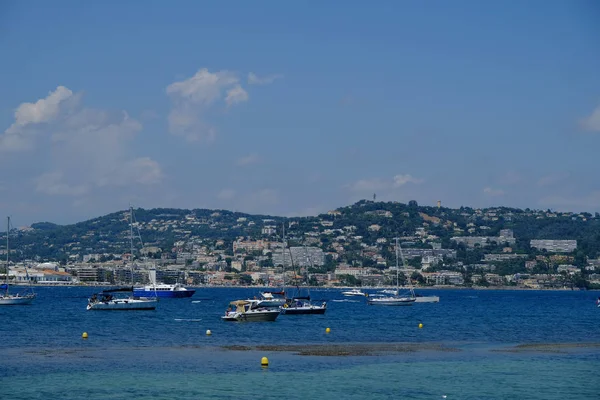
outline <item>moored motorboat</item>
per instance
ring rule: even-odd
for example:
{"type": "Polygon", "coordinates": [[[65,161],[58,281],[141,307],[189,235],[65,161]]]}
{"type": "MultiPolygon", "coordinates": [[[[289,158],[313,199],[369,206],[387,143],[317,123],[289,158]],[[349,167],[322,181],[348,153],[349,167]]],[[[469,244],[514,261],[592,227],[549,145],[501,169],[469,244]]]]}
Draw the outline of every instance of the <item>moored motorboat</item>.
{"type": "Polygon", "coordinates": [[[256,322],[275,321],[280,313],[279,309],[268,308],[259,306],[259,300],[237,300],[231,302],[230,306],[221,318],[226,321],[247,322],[256,322]]]}
{"type": "Polygon", "coordinates": [[[392,296],[376,295],[372,295],[368,297],[367,302],[370,305],[395,306],[411,306],[416,301],[414,297],[408,296],[392,296]]]}
{"type": "Polygon", "coordinates": [[[299,314],[324,314],[327,308],[327,304],[324,300],[321,304],[315,304],[310,301],[310,297],[308,296],[306,297],[298,297],[290,299],[280,308],[282,314],[290,315],[299,314]]]}
{"type": "Polygon", "coordinates": [[[189,289],[178,283],[174,284],[169,284],[160,283],[156,284],[151,284],[133,288],[133,295],[137,297],[153,297],[176,298],[186,298],[190,297],[194,295],[195,291],[194,289],[189,289]]]}
{"type": "Polygon", "coordinates": [[[172,284],[158,283],[156,279],[156,269],[152,269],[148,271],[150,284],[133,288],[133,296],[138,297],[184,298],[190,297],[194,295],[195,291],[194,289],[189,289],[178,283],[172,284]]]}
{"type": "Polygon", "coordinates": [[[286,302],[285,291],[264,291],[260,292],[260,296],[258,299],[258,306],[262,307],[273,308],[277,308],[283,306],[286,302]]]}
{"type": "Polygon", "coordinates": [[[366,293],[363,292],[359,289],[350,289],[352,290],[344,291],[343,290],[342,295],[347,296],[366,296],[366,293]]]}
{"type": "Polygon", "coordinates": [[[106,290],[99,293],[92,295],[88,301],[87,310],[152,310],[156,309],[157,303],[157,298],[145,298],[133,296],[119,297],[119,292],[131,292],[131,288],[119,288],[106,290]]]}

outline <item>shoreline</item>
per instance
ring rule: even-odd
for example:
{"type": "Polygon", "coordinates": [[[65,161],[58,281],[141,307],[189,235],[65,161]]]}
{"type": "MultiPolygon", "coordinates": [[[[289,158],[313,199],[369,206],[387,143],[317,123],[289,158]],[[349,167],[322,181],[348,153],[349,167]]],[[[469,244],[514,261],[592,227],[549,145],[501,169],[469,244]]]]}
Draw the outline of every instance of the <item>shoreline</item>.
{"type": "MultiPolygon", "coordinates": [[[[535,291],[600,291],[600,289],[566,288],[534,288],[506,286],[474,287],[446,286],[419,286],[412,288],[415,290],[504,290],[535,291]]],[[[45,287],[49,288],[60,287],[86,287],[95,288],[100,287],[133,286],[122,284],[63,284],[36,284],[10,283],[10,286],[19,287],[45,287]]],[[[302,288],[313,290],[322,290],[329,291],[354,289],[369,290],[374,290],[395,289],[395,287],[368,287],[338,286],[334,287],[314,286],[302,286],[302,288]]],[[[217,285],[185,285],[189,288],[199,289],[203,288],[250,289],[279,289],[282,287],[258,286],[217,285]]],[[[409,288],[401,287],[400,290],[409,290],[409,288]]]]}

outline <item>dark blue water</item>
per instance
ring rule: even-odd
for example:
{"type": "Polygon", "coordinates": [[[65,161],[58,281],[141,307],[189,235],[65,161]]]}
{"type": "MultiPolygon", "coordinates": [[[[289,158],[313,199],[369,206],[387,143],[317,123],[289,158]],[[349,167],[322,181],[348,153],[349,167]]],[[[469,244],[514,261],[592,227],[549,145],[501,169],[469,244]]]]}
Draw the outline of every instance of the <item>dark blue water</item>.
{"type": "Polygon", "coordinates": [[[87,297],[96,290],[84,287],[36,288],[38,297],[32,306],[0,307],[0,399],[116,399],[251,399],[262,398],[311,399],[325,396],[349,399],[536,399],[545,400],[597,398],[600,388],[600,348],[592,345],[567,349],[553,346],[543,351],[512,351],[516,344],[545,343],[592,344],[600,342],[600,309],[594,304],[599,292],[564,291],[422,290],[423,294],[439,294],[441,303],[396,307],[368,306],[364,298],[344,298],[338,290],[315,290],[311,292],[313,299],[329,301],[326,315],[280,316],[276,322],[238,323],[221,321],[220,317],[231,300],[255,296],[257,289],[217,288],[200,288],[191,299],[161,299],[156,311],[86,311],[87,297]],[[230,351],[220,347],[226,345],[389,343],[393,342],[442,343],[459,350],[454,352],[423,351],[373,356],[303,356],[277,351],[230,351]],[[260,360],[265,355],[271,360],[268,369],[261,368],[260,360]],[[82,332],[88,332],[88,340],[81,339],[82,332]]]}
{"type": "Polygon", "coordinates": [[[600,310],[594,305],[598,292],[574,291],[516,291],[470,290],[422,291],[441,296],[440,304],[416,304],[410,307],[368,306],[364,298],[344,298],[338,290],[312,290],[312,298],[329,301],[326,315],[280,316],[277,321],[269,323],[238,323],[224,322],[220,318],[230,300],[251,297],[258,293],[256,289],[227,288],[200,288],[191,299],[161,299],[156,311],[86,311],[87,298],[95,289],[87,287],[62,287],[58,288],[36,288],[38,297],[31,306],[0,307],[0,348],[99,346],[106,347],[212,345],[239,344],[274,344],[346,342],[441,342],[486,343],[591,342],[600,341],[600,310]],[[81,332],[87,332],[90,340],[82,345],[81,332]],[[214,333],[208,339],[205,334],[208,328],[214,333]],[[328,326],[331,330],[330,335],[324,332],[328,326]]]}

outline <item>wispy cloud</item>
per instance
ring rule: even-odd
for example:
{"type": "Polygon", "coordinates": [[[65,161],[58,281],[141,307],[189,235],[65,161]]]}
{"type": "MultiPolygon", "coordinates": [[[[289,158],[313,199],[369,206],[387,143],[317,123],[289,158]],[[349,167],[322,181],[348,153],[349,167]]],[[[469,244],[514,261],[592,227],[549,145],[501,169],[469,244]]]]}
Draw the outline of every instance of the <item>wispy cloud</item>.
{"type": "Polygon", "coordinates": [[[234,198],[236,194],[236,191],[232,189],[226,188],[228,189],[223,189],[217,194],[217,198],[221,200],[230,200],[234,198]]]}
{"type": "Polygon", "coordinates": [[[400,187],[408,183],[420,184],[424,181],[413,177],[409,174],[400,174],[393,177],[393,186],[396,187],[400,187]]]}
{"type": "Polygon", "coordinates": [[[355,192],[363,192],[398,188],[410,183],[415,184],[420,184],[425,180],[416,178],[409,174],[399,174],[390,179],[375,178],[367,179],[361,179],[345,186],[348,189],[355,192]]]}
{"type": "Polygon", "coordinates": [[[276,74],[268,75],[263,77],[259,77],[255,74],[251,72],[249,72],[247,80],[248,84],[253,85],[259,85],[270,84],[274,82],[275,80],[283,78],[283,74],[276,74]]]}
{"type": "Polygon", "coordinates": [[[227,91],[227,95],[225,100],[228,105],[230,106],[234,104],[243,102],[247,101],[249,97],[247,92],[239,85],[236,85],[231,89],[227,91]]]}
{"type": "Polygon", "coordinates": [[[595,132],[600,132],[600,106],[598,106],[589,116],[585,118],[580,121],[580,126],[585,130],[595,132]]]}
{"type": "Polygon", "coordinates": [[[567,173],[562,173],[558,172],[560,173],[555,173],[544,176],[540,178],[537,182],[537,186],[542,187],[552,186],[560,183],[569,178],[570,175],[567,173]]]}
{"type": "Polygon", "coordinates": [[[195,75],[190,78],[170,84],[166,89],[166,93],[170,96],[173,102],[173,106],[168,118],[170,132],[175,135],[181,136],[190,141],[198,141],[203,140],[209,142],[215,138],[217,130],[204,120],[211,107],[220,100],[224,98],[225,103],[229,106],[247,101],[249,97],[247,92],[239,85],[239,77],[233,72],[224,70],[213,73],[204,68],[197,71],[195,75]]]}
{"type": "Polygon", "coordinates": [[[502,175],[499,180],[498,183],[502,185],[515,185],[520,183],[524,180],[520,173],[514,170],[509,170],[502,175]]]}
{"type": "Polygon", "coordinates": [[[489,187],[485,187],[483,190],[483,192],[485,195],[493,197],[502,196],[505,194],[504,190],[496,188],[489,187]]]}
{"type": "Polygon", "coordinates": [[[362,179],[345,186],[352,191],[356,192],[360,192],[380,190],[391,187],[391,183],[383,180],[379,178],[375,178],[371,179],[362,179]]]}
{"type": "Polygon", "coordinates": [[[239,166],[246,166],[254,164],[260,162],[260,158],[258,154],[254,153],[253,153],[246,156],[240,158],[236,161],[236,165],[239,166]]]}
{"type": "Polygon", "coordinates": [[[94,195],[94,191],[106,186],[149,185],[158,183],[164,178],[160,165],[155,161],[147,157],[130,157],[129,150],[131,141],[142,129],[141,123],[124,112],[113,112],[84,107],[81,100],[82,96],[63,86],[59,86],[45,98],[29,103],[24,103],[17,107],[15,114],[15,121],[0,137],[0,149],[6,151],[32,152],[38,148],[44,148],[43,154],[51,158],[44,171],[31,181],[37,193],[49,195],[74,196],[94,195]]]}

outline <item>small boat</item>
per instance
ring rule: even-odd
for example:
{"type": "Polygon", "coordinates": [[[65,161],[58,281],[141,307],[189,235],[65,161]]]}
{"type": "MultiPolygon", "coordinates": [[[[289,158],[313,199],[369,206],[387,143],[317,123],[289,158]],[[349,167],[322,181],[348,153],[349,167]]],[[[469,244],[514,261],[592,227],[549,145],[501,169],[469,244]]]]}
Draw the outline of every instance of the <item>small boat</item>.
{"type": "Polygon", "coordinates": [[[368,297],[367,303],[370,305],[393,306],[408,306],[412,305],[416,301],[414,297],[408,296],[394,296],[376,295],[372,295],[368,297]]]}
{"type": "Polygon", "coordinates": [[[32,303],[36,296],[32,289],[28,289],[20,293],[11,294],[9,290],[9,256],[10,252],[9,247],[10,221],[10,217],[7,217],[6,246],[6,259],[5,280],[5,284],[0,285],[0,290],[3,290],[4,292],[0,294],[0,305],[28,305],[32,303]]]}
{"type": "MultiPolygon", "coordinates": [[[[327,303],[324,301],[319,304],[315,304],[311,302],[310,291],[309,287],[306,288],[307,293],[303,296],[300,295],[301,290],[299,286],[296,286],[296,291],[295,296],[288,298],[283,306],[280,307],[282,314],[289,315],[314,314],[325,314],[327,307],[327,303]]],[[[306,256],[310,261],[312,269],[314,267],[312,260],[305,247],[306,256]]],[[[292,261],[292,267],[293,265],[293,259],[292,261]]],[[[295,267],[294,269],[294,275],[295,273],[295,267]]]]}
{"type": "Polygon", "coordinates": [[[378,295],[371,295],[367,297],[367,303],[370,305],[393,306],[410,306],[416,302],[416,298],[412,289],[412,285],[410,288],[410,292],[406,295],[401,296],[399,293],[399,281],[398,250],[399,252],[398,238],[396,238],[396,289],[393,294],[389,295],[384,295],[380,294],[378,295]]]}
{"type": "Polygon", "coordinates": [[[5,293],[0,294],[0,305],[27,305],[31,304],[36,297],[36,293],[30,292],[10,294],[7,288],[5,293]]]}
{"type": "MultiPolygon", "coordinates": [[[[150,298],[135,296],[133,292],[135,288],[131,287],[127,287],[103,290],[102,292],[94,294],[88,299],[87,310],[155,310],[159,299],[155,296],[150,298]],[[124,292],[132,292],[129,296],[118,295],[124,292]]],[[[132,259],[134,254],[133,247],[133,207],[130,206],[129,220],[130,230],[130,242],[132,259]]],[[[133,286],[133,263],[131,266],[131,278],[133,286]]]]}
{"type": "Polygon", "coordinates": [[[344,291],[343,290],[342,295],[347,296],[366,296],[366,293],[363,292],[359,289],[350,289],[352,290],[344,291]]]}
{"type": "Polygon", "coordinates": [[[281,313],[287,315],[310,314],[324,314],[327,308],[327,304],[325,301],[320,304],[314,304],[310,301],[310,297],[296,297],[288,300],[281,308],[281,313]]]}
{"type": "Polygon", "coordinates": [[[432,295],[428,296],[421,295],[419,294],[415,294],[415,302],[418,303],[437,303],[440,301],[440,297],[432,295]]]}
{"type": "Polygon", "coordinates": [[[225,321],[246,322],[252,322],[275,321],[280,313],[279,309],[268,308],[259,306],[259,300],[238,300],[230,302],[230,306],[221,318],[225,321]]]}
{"type": "Polygon", "coordinates": [[[274,308],[278,308],[282,306],[286,303],[285,291],[264,291],[260,293],[260,297],[258,298],[260,307],[274,308]]]}
{"type": "Polygon", "coordinates": [[[192,289],[188,289],[179,283],[174,284],[156,283],[156,270],[153,269],[148,272],[151,284],[133,288],[133,296],[138,297],[153,297],[176,298],[187,298],[193,296],[196,290],[192,289]]]}
{"type": "Polygon", "coordinates": [[[132,292],[132,287],[127,288],[123,288],[109,289],[93,295],[88,300],[87,310],[155,310],[157,305],[157,298],[142,298],[133,296],[119,297],[118,292],[132,292]]]}

